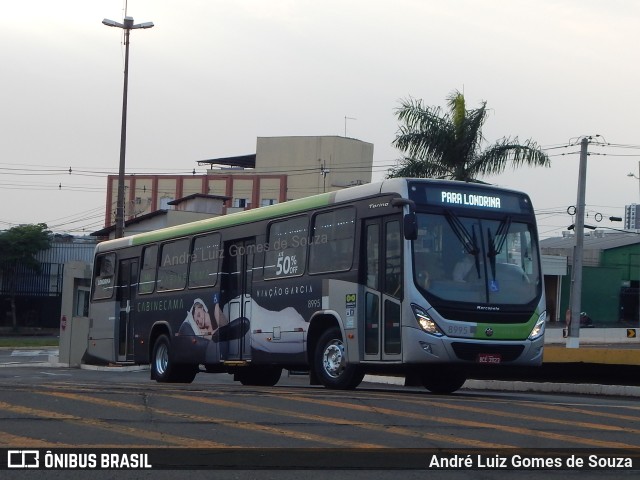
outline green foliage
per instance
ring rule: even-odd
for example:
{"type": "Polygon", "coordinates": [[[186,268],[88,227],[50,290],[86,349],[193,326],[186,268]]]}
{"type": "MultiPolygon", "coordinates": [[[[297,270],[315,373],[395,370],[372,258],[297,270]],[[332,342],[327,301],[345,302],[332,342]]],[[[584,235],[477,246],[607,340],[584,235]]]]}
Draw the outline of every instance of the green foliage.
{"type": "Polygon", "coordinates": [[[14,330],[18,328],[15,295],[15,278],[20,264],[40,273],[40,264],[35,256],[38,252],[50,248],[50,239],[51,233],[45,223],[40,224],[20,225],[0,233],[0,271],[9,288],[12,323],[14,330]]]}
{"type": "Polygon", "coordinates": [[[508,162],[515,167],[524,166],[550,166],[549,157],[531,139],[520,144],[517,139],[503,138],[485,150],[481,149],[483,141],[482,128],[487,116],[486,102],[482,102],[479,108],[466,111],[464,95],[455,90],[447,99],[448,112],[444,112],[440,107],[425,107],[421,100],[409,99],[401,101],[401,105],[395,112],[401,125],[392,144],[404,154],[398,167],[390,170],[388,177],[446,178],[465,181],[476,181],[477,176],[503,173],[508,162]]]}
{"type": "Polygon", "coordinates": [[[50,237],[51,233],[45,223],[40,224],[20,225],[0,233],[0,270],[5,271],[16,268],[17,264],[22,264],[34,270],[38,271],[40,266],[35,256],[38,252],[50,248],[50,237]]]}

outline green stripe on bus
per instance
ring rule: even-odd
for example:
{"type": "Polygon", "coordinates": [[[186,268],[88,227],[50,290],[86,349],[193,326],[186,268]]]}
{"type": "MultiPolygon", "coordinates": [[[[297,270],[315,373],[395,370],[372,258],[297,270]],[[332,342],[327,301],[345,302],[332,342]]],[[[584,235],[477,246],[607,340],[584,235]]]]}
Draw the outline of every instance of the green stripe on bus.
{"type": "Polygon", "coordinates": [[[227,227],[244,224],[256,221],[276,218],[305,211],[309,209],[324,207],[331,204],[334,194],[326,193],[285,202],[274,205],[257,208],[236,213],[188,223],[153,231],[134,235],[131,241],[134,246],[186,236],[216,230],[227,227]]]}
{"type": "Polygon", "coordinates": [[[507,324],[485,323],[477,323],[476,333],[474,338],[485,340],[522,340],[527,339],[537,320],[539,314],[535,313],[527,323],[521,324],[507,324]],[[486,334],[486,329],[492,329],[492,334],[490,337],[486,334]]]}

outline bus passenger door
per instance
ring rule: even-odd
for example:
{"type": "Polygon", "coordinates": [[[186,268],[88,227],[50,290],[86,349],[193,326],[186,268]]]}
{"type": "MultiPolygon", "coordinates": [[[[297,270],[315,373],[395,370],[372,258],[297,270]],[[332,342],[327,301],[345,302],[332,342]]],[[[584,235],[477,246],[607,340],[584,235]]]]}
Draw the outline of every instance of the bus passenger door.
{"type": "Polygon", "coordinates": [[[401,329],[400,306],[403,285],[402,244],[399,215],[366,220],[364,227],[364,265],[365,277],[364,360],[401,360],[401,329]]]}
{"type": "Polygon", "coordinates": [[[246,334],[250,329],[251,307],[251,294],[255,244],[254,240],[241,240],[225,244],[225,253],[221,293],[222,303],[225,313],[228,313],[228,325],[220,330],[226,330],[221,337],[221,357],[223,361],[237,361],[250,359],[250,344],[246,334]]]}
{"type": "Polygon", "coordinates": [[[133,318],[133,304],[138,281],[138,259],[127,259],[119,261],[118,274],[118,280],[116,292],[116,303],[118,310],[116,317],[118,321],[115,330],[117,354],[116,357],[119,362],[134,361],[133,342],[134,329],[133,318]]]}

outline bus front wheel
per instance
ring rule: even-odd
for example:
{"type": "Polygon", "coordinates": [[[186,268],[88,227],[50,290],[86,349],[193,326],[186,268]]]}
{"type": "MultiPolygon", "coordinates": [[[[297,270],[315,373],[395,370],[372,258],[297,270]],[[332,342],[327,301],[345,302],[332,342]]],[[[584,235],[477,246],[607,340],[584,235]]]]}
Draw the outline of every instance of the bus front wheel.
{"type": "Polygon", "coordinates": [[[339,328],[333,327],[324,332],[319,339],[314,355],[314,366],[316,374],[321,383],[327,388],[344,390],[355,389],[362,381],[364,374],[358,366],[348,363],[341,333],[339,328]]]}
{"type": "Polygon", "coordinates": [[[430,371],[422,374],[421,380],[424,387],[431,392],[435,394],[449,394],[455,392],[463,386],[467,378],[466,374],[462,370],[454,369],[447,369],[443,367],[442,369],[430,371]]]}
{"type": "Polygon", "coordinates": [[[166,383],[191,383],[194,379],[199,370],[198,366],[176,364],[172,361],[171,344],[168,336],[163,334],[158,337],[155,342],[152,354],[151,363],[151,379],[155,379],[157,382],[166,383]]]}
{"type": "Polygon", "coordinates": [[[238,380],[242,385],[249,386],[275,386],[280,379],[282,372],[282,368],[273,366],[252,366],[254,367],[249,367],[237,372],[234,376],[234,380],[238,380]]]}

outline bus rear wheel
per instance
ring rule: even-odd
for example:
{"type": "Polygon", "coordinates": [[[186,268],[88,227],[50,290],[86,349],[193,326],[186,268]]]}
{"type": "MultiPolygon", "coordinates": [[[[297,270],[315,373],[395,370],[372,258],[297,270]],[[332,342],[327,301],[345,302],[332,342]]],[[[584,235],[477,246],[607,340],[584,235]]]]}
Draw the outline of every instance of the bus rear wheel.
{"type": "Polygon", "coordinates": [[[462,370],[456,369],[448,369],[445,367],[438,368],[437,372],[432,366],[432,370],[422,374],[421,378],[422,384],[426,389],[435,394],[449,394],[454,392],[461,388],[467,380],[467,376],[462,370]]]}
{"type": "Polygon", "coordinates": [[[316,374],[319,380],[326,388],[346,390],[355,389],[361,382],[364,376],[363,371],[356,365],[348,364],[340,329],[336,327],[332,327],[323,333],[319,339],[314,354],[314,366],[316,374]]]}
{"type": "Polygon", "coordinates": [[[171,343],[168,336],[163,334],[156,339],[152,353],[151,364],[151,379],[155,379],[157,382],[166,383],[191,383],[194,379],[199,370],[199,366],[177,364],[172,361],[171,343]]]}

